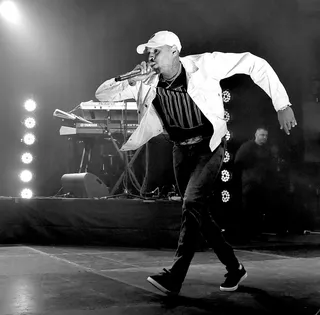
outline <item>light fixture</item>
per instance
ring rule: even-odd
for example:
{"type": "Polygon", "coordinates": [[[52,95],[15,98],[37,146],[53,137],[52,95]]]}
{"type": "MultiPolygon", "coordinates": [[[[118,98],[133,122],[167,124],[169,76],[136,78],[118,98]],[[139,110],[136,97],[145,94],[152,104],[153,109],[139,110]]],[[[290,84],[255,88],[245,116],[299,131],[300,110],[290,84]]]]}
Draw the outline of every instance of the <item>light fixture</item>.
{"type": "Polygon", "coordinates": [[[25,134],[23,138],[23,142],[27,145],[31,145],[34,144],[35,140],[35,138],[34,134],[30,133],[26,133],[28,134],[25,134]]]}
{"type": "Polygon", "coordinates": [[[231,196],[230,195],[229,191],[225,190],[224,189],[221,193],[222,197],[222,201],[225,203],[229,201],[231,196]]]}
{"type": "Polygon", "coordinates": [[[36,120],[32,117],[28,117],[24,120],[24,124],[26,128],[30,129],[34,128],[36,124],[36,120]]]}
{"type": "Polygon", "coordinates": [[[229,130],[228,130],[225,136],[227,141],[229,141],[231,138],[231,134],[229,130]]]}
{"type": "Polygon", "coordinates": [[[225,182],[229,181],[231,176],[229,171],[227,170],[222,170],[221,175],[221,179],[224,183],[225,182]]]}
{"type": "Polygon", "coordinates": [[[26,183],[31,181],[33,176],[32,172],[28,170],[23,170],[20,174],[19,176],[21,180],[21,181],[26,183]]]}
{"type": "Polygon", "coordinates": [[[22,190],[20,194],[22,198],[28,199],[32,198],[33,194],[32,190],[27,188],[26,188],[22,190]]]}
{"type": "Polygon", "coordinates": [[[224,103],[227,103],[231,101],[231,92],[228,90],[224,90],[222,93],[222,99],[224,103]]]}
{"type": "Polygon", "coordinates": [[[225,154],[223,161],[225,163],[229,162],[231,157],[229,152],[228,152],[226,149],[225,154]]]}
{"type": "Polygon", "coordinates": [[[27,152],[25,153],[23,153],[21,157],[21,161],[25,164],[29,164],[33,161],[33,157],[31,153],[27,152]]]}
{"type": "Polygon", "coordinates": [[[225,111],[224,114],[224,120],[227,122],[229,122],[230,118],[230,115],[228,111],[225,111]]]}
{"type": "Polygon", "coordinates": [[[28,99],[24,104],[25,109],[29,112],[31,112],[35,110],[37,106],[36,102],[32,99],[28,99]]]}

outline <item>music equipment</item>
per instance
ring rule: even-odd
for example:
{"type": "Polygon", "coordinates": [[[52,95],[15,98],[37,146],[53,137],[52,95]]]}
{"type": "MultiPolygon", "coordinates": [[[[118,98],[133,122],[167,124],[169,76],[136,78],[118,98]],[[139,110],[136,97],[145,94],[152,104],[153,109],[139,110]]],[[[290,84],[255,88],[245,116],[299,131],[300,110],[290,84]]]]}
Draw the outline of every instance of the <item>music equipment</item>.
{"type": "Polygon", "coordinates": [[[65,193],[69,193],[72,197],[79,198],[95,198],[104,197],[109,195],[109,189],[98,177],[93,174],[89,173],[72,173],[68,174],[64,174],[61,178],[61,182],[63,189],[65,193]]]}
{"type": "MultiPolygon", "coordinates": [[[[98,124],[94,123],[90,124],[84,123],[76,123],[75,126],[69,127],[71,126],[61,126],[59,132],[61,136],[77,136],[82,137],[106,136],[105,137],[109,136],[109,132],[112,134],[121,134],[124,132],[124,128],[123,124],[119,123],[112,123],[108,124],[102,123],[98,124]]],[[[126,129],[127,134],[132,134],[136,128],[137,128],[138,124],[127,124],[126,129]]]]}
{"type": "Polygon", "coordinates": [[[83,117],[88,120],[94,122],[102,122],[106,123],[107,119],[111,123],[126,123],[130,124],[134,123],[138,123],[138,117],[137,106],[136,102],[96,102],[90,101],[88,102],[83,102],[78,106],[82,111],[83,117]]]}
{"type": "Polygon", "coordinates": [[[77,116],[71,113],[64,112],[60,110],[55,110],[54,116],[62,119],[61,126],[59,132],[61,136],[65,136],[74,143],[80,142],[83,143],[82,155],[79,167],[79,173],[89,172],[92,164],[92,160],[93,150],[96,145],[102,146],[107,145],[110,139],[121,159],[124,160],[123,154],[119,149],[124,141],[131,135],[138,126],[138,118],[137,105],[135,101],[111,102],[99,102],[89,101],[80,103],[76,109],[81,109],[83,117],[77,116]]]}

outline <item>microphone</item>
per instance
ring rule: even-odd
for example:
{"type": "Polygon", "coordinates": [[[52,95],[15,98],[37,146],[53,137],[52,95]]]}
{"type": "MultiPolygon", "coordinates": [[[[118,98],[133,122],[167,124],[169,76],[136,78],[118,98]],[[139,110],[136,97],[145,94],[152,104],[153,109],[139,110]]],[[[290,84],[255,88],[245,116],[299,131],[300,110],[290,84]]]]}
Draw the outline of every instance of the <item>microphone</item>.
{"type": "MultiPolygon", "coordinates": [[[[127,79],[129,79],[138,75],[141,73],[142,69],[136,69],[122,75],[115,77],[115,81],[117,82],[119,81],[123,81],[127,79]]],[[[154,57],[153,57],[149,60],[149,64],[150,63],[154,62],[154,57]]],[[[151,70],[151,71],[146,73],[145,75],[147,75],[154,71],[155,70],[151,70]]]]}
{"type": "Polygon", "coordinates": [[[132,71],[131,71],[122,75],[120,75],[116,77],[115,76],[115,80],[116,82],[120,81],[123,81],[127,79],[129,79],[138,75],[141,73],[142,69],[137,69],[132,71]]]}

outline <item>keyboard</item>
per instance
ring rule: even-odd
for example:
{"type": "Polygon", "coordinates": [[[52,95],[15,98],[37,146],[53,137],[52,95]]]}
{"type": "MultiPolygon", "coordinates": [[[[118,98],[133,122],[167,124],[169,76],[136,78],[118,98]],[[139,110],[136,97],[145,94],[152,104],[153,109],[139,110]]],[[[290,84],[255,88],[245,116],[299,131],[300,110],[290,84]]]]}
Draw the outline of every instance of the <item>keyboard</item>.
{"type": "Polygon", "coordinates": [[[87,102],[83,102],[79,104],[80,109],[85,111],[88,110],[107,110],[105,111],[114,110],[123,110],[127,109],[129,111],[137,111],[137,106],[136,102],[97,102],[89,101],[87,102]]]}
{"type": "Polygon", "coordinates": [[[88,102],[82,102],[79,106],[82,111],[83,118],[94,123],[94,122],[101,123],[105,123],[107,119],[112,123],[122,123],[126,122],[127,124],[138,123],[138,117],[137,106],[136,102],[96,102],[90,101],[88,102]]]}
{"type": "MultiPolygon", "coordinates": [[[[59,132],[61,136],[77,136],[75,135],[82,136],[108,136],[108,131],[112,134],[124,134],[125,130],[124,129],[121,125],[117,123],[117,124],[112,123],[108,124],[108,129],[106,124],[98,124],[94,123],[90,124],[82,123],[77,123],[74,127],[66,126],[61,126],[59,132]]],[[[138,124],[127,124],[127,134],[132,134],[135,129],[137,128],[138,124]]]]}

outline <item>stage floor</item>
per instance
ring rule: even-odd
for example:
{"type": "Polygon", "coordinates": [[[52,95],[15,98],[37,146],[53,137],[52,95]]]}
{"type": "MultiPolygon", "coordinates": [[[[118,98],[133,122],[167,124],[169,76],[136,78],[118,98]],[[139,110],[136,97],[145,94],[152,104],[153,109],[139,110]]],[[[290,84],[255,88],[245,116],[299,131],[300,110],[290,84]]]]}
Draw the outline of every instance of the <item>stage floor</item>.
{"type": "Polygon", "coordinates": [[[180,295],[174,298],[165,297],[146,281],[147,276],[170,266],[174,251],[125,248],[91,247],[3,246],[0,250],[0,315],[14,314],[71,315],[162,314],[233,314],[300,314],[320,315],[320,248],[304,252],[298,250],[274,254],[272,250],[237,250],[236,254],[244,264],[248,272],[248,277],[239,287],[238,291],[229,293],[219,291],[219,285],[224,279],[225,270],[212,251],[196,253],[180,295]]]}

